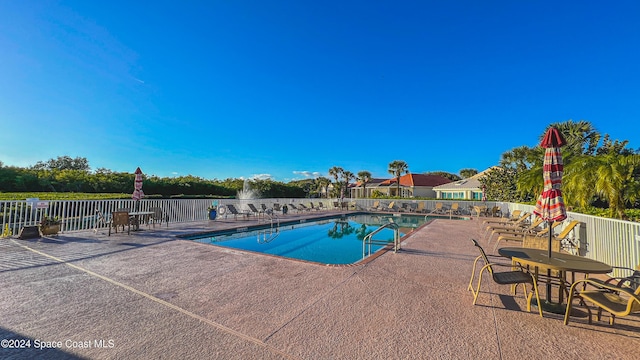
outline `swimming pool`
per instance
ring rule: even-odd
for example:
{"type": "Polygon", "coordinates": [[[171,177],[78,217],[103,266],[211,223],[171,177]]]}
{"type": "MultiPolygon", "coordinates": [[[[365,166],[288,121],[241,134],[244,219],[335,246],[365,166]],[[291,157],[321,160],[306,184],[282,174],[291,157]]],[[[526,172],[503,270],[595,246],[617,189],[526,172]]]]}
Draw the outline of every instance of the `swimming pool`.
{"type": "MultiPolygon", "coordinates": [[[[363,238],[384,224],[388,223],[390,219],[400,226],[400,236],[403,236],[431,219],[424,216],[367,214],[355,214],[346,217],[342,216],[317,220],[300,220],[295,223],[282,224],[279,228],[245,229],[212,233],[187,235],[182,238],[208,244],[274,255],[294,259],[326,264],[339,265],[356,263],[369,255],[369,253],[363,253],[363,238]]],[[[379,240],[393,242],[393,229],[384,229],[375,235],[375,240],[379,240]]],[[[371,254],[385,247],[382,245],[371,245],[371,254]]]]}

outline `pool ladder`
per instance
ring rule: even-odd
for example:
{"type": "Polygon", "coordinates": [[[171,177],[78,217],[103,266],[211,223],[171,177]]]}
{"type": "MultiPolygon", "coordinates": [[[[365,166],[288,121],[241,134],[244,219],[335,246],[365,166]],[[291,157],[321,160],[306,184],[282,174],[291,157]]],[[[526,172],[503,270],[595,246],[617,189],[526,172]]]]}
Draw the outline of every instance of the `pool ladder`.
{"type": "Polygon", "coordinates": [[[394,253],[401,249],[399,225],[393,222],[390,222],[386,224],[381,226],[372,232],[366,235],[363,240],[363,258],[367,256],[371,255],[371,249],[372,245],[389,245],[390,241],[386,240],[380,240],[372,239],[374,235],[382,231],[383,229],[388,228],[392,229],[394,234],[393,243],[393,247],[394,253]]]}
{"type": "Polygon", "coordinates": [[[274,214],[270,214],[265,212],[263,216],[269,218],[270,222],[270,228],[259,232],[257,236],[257,242],[261,244],[265,244],[270,242],[279,236],[280,232],[279,230],[280,226],[279,218],[274,214]],[[274,227],[274,219],[275,221],[275,230],[274,227]]]}

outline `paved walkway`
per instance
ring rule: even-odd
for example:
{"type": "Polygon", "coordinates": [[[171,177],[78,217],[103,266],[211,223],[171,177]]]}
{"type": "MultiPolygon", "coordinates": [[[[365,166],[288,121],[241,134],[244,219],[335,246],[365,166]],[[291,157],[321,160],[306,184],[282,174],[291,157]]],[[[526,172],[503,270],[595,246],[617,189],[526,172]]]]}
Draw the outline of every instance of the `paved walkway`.
{"type": "Polygon", "coordinates": [[[0,348],[0,358],[185,359],[519,359],[532,357],[554,359],[637,359],[640,346],[640,316],[617,320],[613,328],[605,321],[588,325],[585,317],[574,319],[569,326],[563,326],[561,315],[527,313],[523,296],[509,297],[509,287],[486,282],[477,306],[472,305],[472,295],[467,289],[472,263],[477,253],[469,239],[481,237],[480,221],[436,220],[405,239],[401,253],[389,252],[362,266],[330,267],[233,250],[174,238],[176,234],[247,225],[250,221],[232,220],[156,227],[136,233],[113,236],[94,232],[62,234],[57,238],[34,240],[0,239],[0,339],[28,340],[30,349],[16,350],[0,348]],[[53,348],[34,349],[35,345],[53,348]]]}

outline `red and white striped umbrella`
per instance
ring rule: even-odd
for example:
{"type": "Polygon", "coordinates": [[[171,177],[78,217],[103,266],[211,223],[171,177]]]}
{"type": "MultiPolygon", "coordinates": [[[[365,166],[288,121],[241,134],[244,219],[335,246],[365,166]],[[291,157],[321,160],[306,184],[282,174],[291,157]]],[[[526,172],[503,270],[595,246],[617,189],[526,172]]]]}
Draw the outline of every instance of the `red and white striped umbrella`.
{"type": "Polygon", "coordinates": [[[143,182],[143,174],[140,168],[138,167],[135,172],[135,176],[134,189],[135,189],[132,195],[133,200],[139,201],[143,196],[144,198],[144,194],[142,190],[143,182]]]}
{"type": "MultiPolygon", "coordinates": [[[[559,131],[554,127],[550,127],[539,146],[546,148],[543,166],[543,172],[544,188],[536,203],[533,213],[550,224],[555,221],[561,221],[567,218],[566,210],[561,191],[563,168],[562,156],[560,149],[566,142],[559,131]]],[[[550,258],[551,254],[552,231],[549,231],[549,248],[548,253],[550,258]]]]}

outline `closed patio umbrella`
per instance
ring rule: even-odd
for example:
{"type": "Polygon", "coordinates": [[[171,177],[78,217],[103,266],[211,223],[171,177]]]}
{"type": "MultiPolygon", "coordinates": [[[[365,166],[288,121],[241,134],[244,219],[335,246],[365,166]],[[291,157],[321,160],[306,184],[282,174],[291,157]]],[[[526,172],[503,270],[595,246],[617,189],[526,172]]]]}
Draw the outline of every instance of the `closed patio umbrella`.
{"type": "MultiPolygon", "coordinates": [[[[560,149],[566,142],[561,133],[554,127],[550,127],[544,136],[540,146],[545,148],[545,155],[543,163],[543,172],[544,188],[538,199],[535,207],[533,213],[538,216],[543,220],[548,222],[549,229],[548,252],[548,258],[552,258],[552,250],[553,230],[551,226],[554,221],[563,221],[567,216],[561,190],[563,170],[563,163],[560,149]]],[[[551,285],[549,281],[547,284],[547,302],[541,305],[549,311],[559,313],[563,313],[563,309],[555,306],[551,303],[551,285]]],[[[551,270],[547,270],[547,277],[551,277],[551,270]]]]}
{"type": "MultiPolygon", "coordinates": [[[[547,221],[550,227],[553,222],[567,219],[566,210],[561,191],[563,168],[562,158],[560,149],[566,142],[561,133],[554,127],[550,127],[543,138],[540,146],[546,149],[543,165],[543,172],[544,188],[538,199],[535,207],[533,213],[541,218],[542,220],[547,221]]],[[[553,232],[549,230],[549,238],[548,257],[551,258],[551,245],[553,237],[553,232]]]]}
{"type": "Polygon", "coordinates": [[[136,204],[143,196],[144,198],[144,194],[142,190],[143,182],[143,174],[140,168],[138,166],[135,172],[134,191],[132,195],[132,199],[136,201],[136,204]]]}

